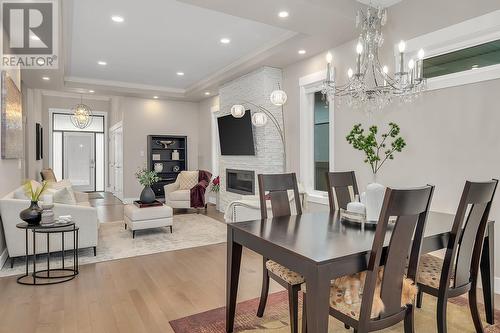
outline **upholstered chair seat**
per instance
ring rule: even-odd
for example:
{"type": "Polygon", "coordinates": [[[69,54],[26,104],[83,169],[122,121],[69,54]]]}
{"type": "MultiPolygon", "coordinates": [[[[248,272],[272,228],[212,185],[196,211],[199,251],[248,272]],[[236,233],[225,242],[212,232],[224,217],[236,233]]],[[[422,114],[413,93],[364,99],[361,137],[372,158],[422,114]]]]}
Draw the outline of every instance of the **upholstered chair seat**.
{"type": "MultiPolygon", "coordinates": [[[[443,263],[443,259],[437,257],[429,254],[421,255],[419,266],[417,278],[417,283],[425,285],[435,288],[439,288],[443,263]]],[[[453,287],[453,276],[450,280],[450,287],[453,287]]]]}
{"type": "Polygon", "coordinates": [[[269,260],[267,261],[266,262],[266,267],[270,272],[279,277],[286,282],[291,285],[299,285],[301,284],[305,281],[303,277],[299,274],[281,265],[274,261],[270,260],[269,260]]]}

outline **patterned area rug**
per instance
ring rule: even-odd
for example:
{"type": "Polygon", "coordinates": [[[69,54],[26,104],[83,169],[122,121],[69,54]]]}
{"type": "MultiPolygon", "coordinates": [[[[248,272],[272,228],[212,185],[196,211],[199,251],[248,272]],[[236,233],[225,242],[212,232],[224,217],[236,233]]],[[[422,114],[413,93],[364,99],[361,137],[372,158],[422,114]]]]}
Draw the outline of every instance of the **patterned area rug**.
{"type": "MultiPolygon", "coordinates": [[[[263,318],[258,318],[256,314],[259,300],[258,298],[242,302],[237,304],[234,332],[257,333],[271,332],[280,333],[289,333],[288,300],[286,290],[269,295],[267,307],[263,318]]],[[[225,333],[225,307],[215,309],[169,322],[175,333],[225,333]]],[[[467,299],[463,296],[450,301],[448,308],[448,332],[475,333],[469,310],[467,299]]],[[[437,332],[435,316],[436,302],[435,298],[425,295],[422,309],[417,309],[415,319],[415,332],[437,332]]],[[[329,328],[329,333],[340,333],[353,332],[345,329],[342,323],[330,317],[329,328]]],[[[486,328],[485,333],[500,333],[500,311],[495,311],[495,320],[497,324],[486,328]]],[[[400,324],[380,332],[404,332],[404,327],[400,324]]]]}
{"type": "MultiPolygon", "coordinates": [[[[98,235],[97,257],[93,255],[93,249],[80,249],[79,254],[79,265],[137,256],[196,247],[226,242],[226,225],[216,220],[201,214],[174,214],[173,233],[167,228],[160,228],[137,231],[133,240],[131,230],[125,230],[123,221],[104,223],[100,224],[98,235]]],[[[9,259],[0,271],[0,277],[20,274],[24,273],[25,265],[24,258],[17,258],[14,266],[11,270],[9,259]]],[[[51,256],[51,267],[59,267],[61,260],[60,252],[51,256]]],[[[38,255],[37,269],[45,268],[46,255],[38,255]]],[[[65,261],[67,265],[72,264],[72,255],[68,252],[65,261]]]]}

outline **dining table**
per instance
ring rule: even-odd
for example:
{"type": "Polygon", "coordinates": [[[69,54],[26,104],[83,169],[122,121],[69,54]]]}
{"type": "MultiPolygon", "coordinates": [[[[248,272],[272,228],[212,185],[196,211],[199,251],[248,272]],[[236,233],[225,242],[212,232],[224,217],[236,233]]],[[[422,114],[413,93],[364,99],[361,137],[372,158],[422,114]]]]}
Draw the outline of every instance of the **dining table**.
{"type": "MultiPolygon", "coordinates": [[[[339,212],[310,212],[299,215],[231,223],[227,223],[227,266],[226,289],[226,332],[233,332],[242,252],[243,246],[302,275],[306,281],[308,297],[311,301],[307,304],[306,313],[309,333],[328,333],[330,287],[332,279],[366,270],[369,256],[372,248],[376,227],[365,225],[357,225],[342,219],[339,212]]],[[[480,265],[483,296],[486,319],[489,324],[494,324],[494,221],[488,221],[480,265]]],[[[446,248],[454,220],[454,214],[430,211],[428,215],[422,246],[421,254],[427,253],[446,248]]],[[[388,228],[384,246],[388,247],[392,230],[388,228]]]]}

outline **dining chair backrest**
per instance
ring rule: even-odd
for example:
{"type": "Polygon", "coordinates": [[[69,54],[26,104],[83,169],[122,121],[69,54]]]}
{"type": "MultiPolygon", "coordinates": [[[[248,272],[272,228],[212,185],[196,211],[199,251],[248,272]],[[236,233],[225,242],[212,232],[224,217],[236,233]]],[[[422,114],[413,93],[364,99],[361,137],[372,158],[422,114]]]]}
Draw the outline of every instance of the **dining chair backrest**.
{"type": "Polygon", "coordinates": [[[327,179],[327,183],[329,200],[330,211],[334,211],[340,209],[347,209],[347,204],[352,201],[351,190],[353,195],[357,195],[359,194],[355,175],[355,171],[349,171],[347,172],[326,172],[327,179]]]}
{"type": "Polygon", "coordinates": [[[370,321],[372,304],[381,262],[387,231],[392,231],[386,252],[380,291],[380,296],[386,308],[380,318],[390,317],[403,311],[401,305],[401,299],[403,280],[406,269],[408,253],[410,253],[410,257],[407,274],[408,278],[415,279],[425,226],[434,187],[429,185],[421,188],[405,189],[386,189],[384,200],[376,230],[373,244],[369,259],[361,307],[360,321],[370,321]],[[389,218],[395,218],[394,225],[389,226],[389,218]]]}
{"type": "Polygon", "coordinates": [[[298,215],[302,214],[302,211],[297,182],[296,173],[291,173],[287,174],[258,174],[259,193],[261,212],[261,219],[267,219],[267,200],[270,200],[273,217],[287,216],[291,216],[290,201],[288,193],[289,190],[293,191],[293,198],[295,203],[296,213],[298,215]]]}
{"type": "Polygon", "coordinates": [[[441,274],[440,287],[441,290],[447,290],[454,270],[454,283],[453,287],[457,288],[469,284],[472,278],[477,278],[472,274],[477,274],[489,214],[498,182],[499,181],[495,179],[487,182],[473,182],[467,181],[464,188],[455,217],[448,244],[441,274]]]}

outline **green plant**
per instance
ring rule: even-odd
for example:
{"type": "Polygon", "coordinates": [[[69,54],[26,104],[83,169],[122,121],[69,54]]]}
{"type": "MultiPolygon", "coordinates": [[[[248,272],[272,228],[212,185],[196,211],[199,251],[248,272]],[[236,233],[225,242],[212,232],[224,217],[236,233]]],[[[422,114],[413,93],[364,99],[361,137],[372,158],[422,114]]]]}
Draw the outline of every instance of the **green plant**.
{"type": "Polygon", "coordinates": [[[146,186],[144,187],[150,186],[160,181],[160,177],[158,175],[155,171],[151,171],[145,168],[138,170],[135,174],[135,175],[141,185],[146,186]]]}
{"type": "Polygon", "coordinates": [[[402,151],[406,145],[405,140],[400,136],[398,136],[400,132],[400,127],[392,121],[389,125],[389,131],[381,135],[380,144],[377,139],[378,127],[376,126],[371,126],[368,130],[367,135],[361,126],[361,124],[356,124],[346,138],[346,139],[355,149],[363,151],[366,156],[364,162],[370,164],[373,174],[376,174],[386,161],[394,159],[394,153],[402,151]],[[393,141],[389,144],[387,141],[390,137],[393,141]]]}
{"type": "Polygon", "coordinates": [[[49,186],[47,181],[43,181],[41,186],[36,186],[38,187],[34,188],[31,180],[27,180],[24,184],[24,188],[26,196],[32,201],[34,202],[38,202],[40,197],[45,191],[48,187],[49,186]]]}

